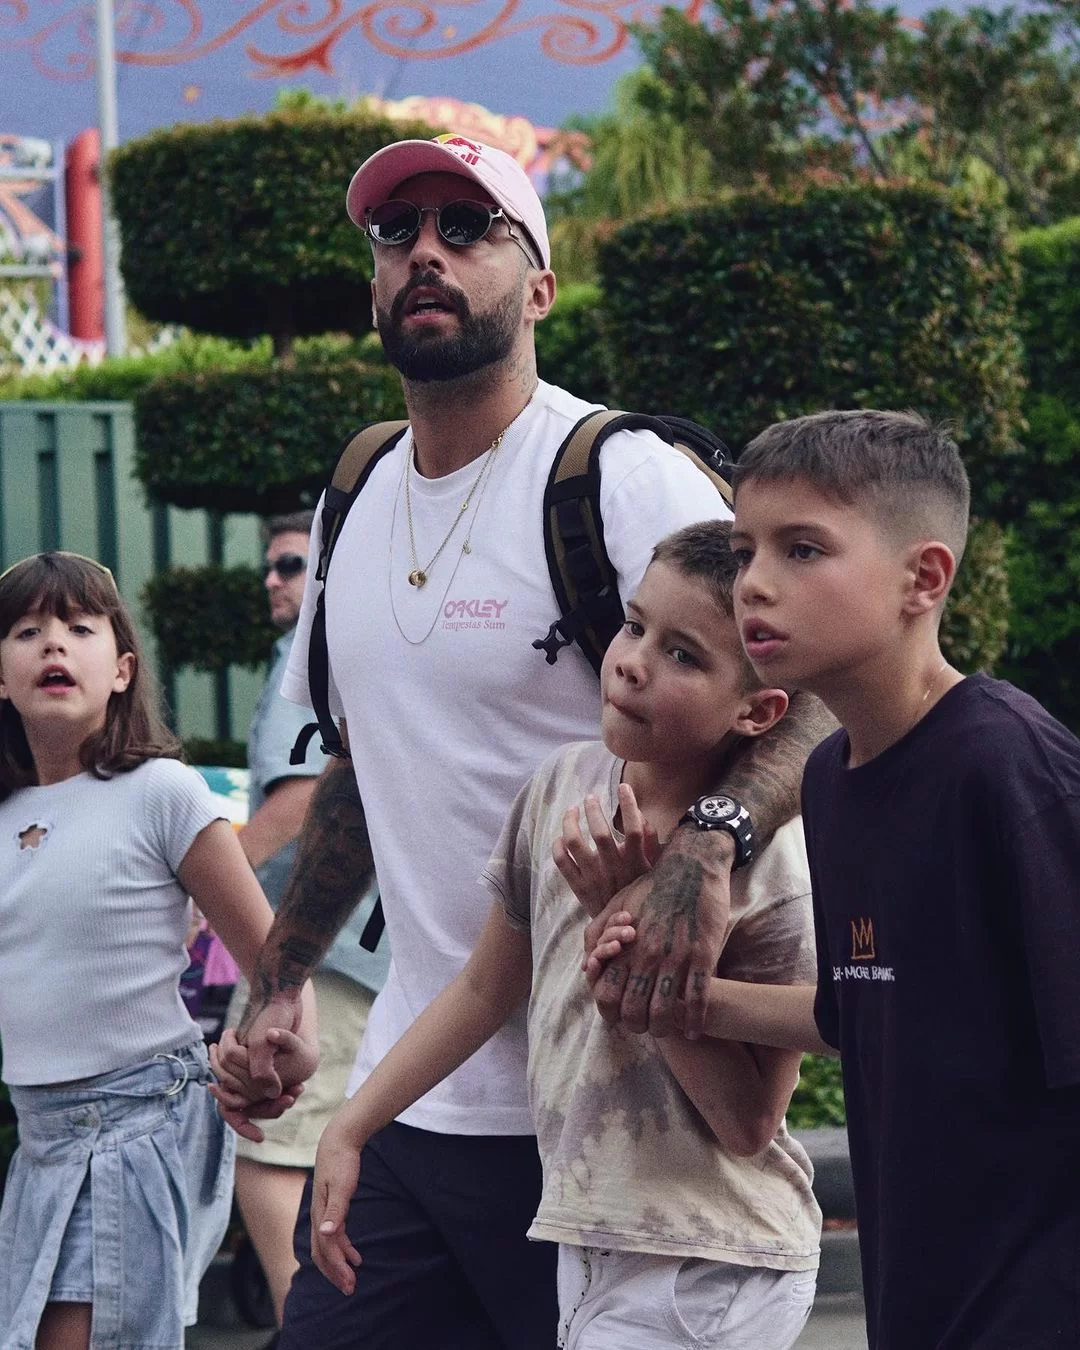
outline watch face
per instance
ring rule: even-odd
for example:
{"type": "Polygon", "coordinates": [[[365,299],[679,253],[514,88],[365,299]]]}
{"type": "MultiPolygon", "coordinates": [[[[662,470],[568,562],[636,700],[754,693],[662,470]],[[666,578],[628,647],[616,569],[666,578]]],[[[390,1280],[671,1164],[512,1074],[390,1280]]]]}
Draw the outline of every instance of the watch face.
{"type": "Polygon", "coordinates": [[[721,822],[730,820],[739,814],[740,808],[736,802],[730,798],[725,796],[716,795],[701,797],[696,804],[696,811],[704,820],[721,822]]]}

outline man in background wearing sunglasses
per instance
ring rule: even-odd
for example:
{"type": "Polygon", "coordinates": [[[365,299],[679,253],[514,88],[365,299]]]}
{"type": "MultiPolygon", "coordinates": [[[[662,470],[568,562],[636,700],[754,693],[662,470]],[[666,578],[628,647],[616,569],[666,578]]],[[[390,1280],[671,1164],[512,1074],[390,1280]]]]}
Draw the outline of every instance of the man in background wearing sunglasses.
{"type": "MultiPolygon", "coordinates": [[[[331,1113],[340,1105],[375,994],[383,986],[389,959],[385,940],[374,954],[361,949],[358,941],[378,895],[373,884],[359,888],[360,903],[312,976],[319,1013],[319,1066],[294,1107],[278,1119],[264,1122],[264,1142],[238,1138],[235,1190],[242,1217],[266,1275],[278,1327],[296,1263],[292,1237],[305,1182],[313,1167],[319,1138],[331,1113]]],[[[270,668],[248,731],[249,817],[238,836],[272,907],[278,908],[296,855],[296,841],[325,758],[314,749],[305,763],[291,766],[289,756],[298,731],[309,718],[305,710],[280,696],[280,685],[293,642],[303,594],[313,512],[301,511],[269,520],[263,572],[272,623],[284,633],[275,644],[270,668]]],[[[227,1020],[235,1025],[249,997],[243,980],[234,993],[227,1020]]]]}
{"type": "MultiPolygon", "coordinates": [[[[580,650],[567,648],[553,667],[531,645],[559,617],[544,553],[540,511],[555,450],[591,405],[538,379],[533,332],[556,298],[544,209],[526,174],[508,154],[458,136],[398,142],[374,154],[359,168],[347,192],[348,215],[366,234],[374,255],[373,316],[388,358],[402,375],[410,431],[378,461],[342,525],[324,590],[332,708],[352,744],[353,760],[335,760],[321,779],[301,836],[297,866],[261,957],[256,992],[238,1029],[255,1077],[222,1104],[242,1131],[268,1104],[242,1105],[257,1089],[275,1097],[281,1085],[271,1067],[275,1028],[294,1028],[299,985],[355,903],[348,887],[377,864],[392,952],[387,984],[375,1003],[351,1082],[356,1086],[467,960],[492,903],[478,881],[517,793],[545,757],[567,741],[597,738],[600,706],[596,676],[580,650]]],[[[467,1063],[367,1144],[346,1228],[361,1257],[354,1295],[344,1299],[310,1261],[307,1190],[296,1237],[300,1265],[286,1304],[281,1350],[552,1350],[557,1338],[555,1246],[524,1239],[540,1198],[540,1172],[527,1090],[524,1011],[467,1063]]],[[[652,873],[619,894],[625,909],[640,916],[621,1015],[635,1031],[671,1032],[676,998],[686,993],[691,1034],[705,1012],[701,998],[724,942],[735,837],[685,826],[677,830],[652,873]]],[[[720,496],[691,462],[647,431],[613,434],[601,450],[601,503],[606,543],[624,602],[636,589],[658,539],[686,524],[729,515],[720,496]]],[[[760,836],[796,813],[802,765],[818,730],[790,715],[769,738],[768,774],[749,768],[722,786],[749,811],[760,836]]],[[[308,704],[307,639],[320,584],[310,564],[297,638],[281,689],[286,697],[308,704]]],[[[223,1040],[225,1071],[236,1041],[223,1040]]]]}

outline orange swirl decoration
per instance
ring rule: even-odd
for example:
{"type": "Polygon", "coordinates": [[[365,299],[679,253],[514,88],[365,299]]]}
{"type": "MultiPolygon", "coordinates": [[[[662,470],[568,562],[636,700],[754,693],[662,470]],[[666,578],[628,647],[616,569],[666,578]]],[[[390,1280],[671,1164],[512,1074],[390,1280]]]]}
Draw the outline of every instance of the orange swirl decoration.
{"type": "MultiPolygon", "coordinates": [[[[657,16],[659,0],[555,0],[556,11],[527,17],[521,12],[525,0],[374,0],[362,5],[338,0],[258,0],[213,34],[207,31],[209,16],[221,11],[219,4],[202,6],[195,0],[129,0],[118,13],[116,61],[143,67],[187,65],[246,36],[244,49],[258,76],[288,79],[308,69],[334,75],[333,53],[348,31],[357,29],[375,50],[398,59],[430,61],[450,58],[532,30],[538,32],[541,51],[552,60],[571,65],[595,65],[607,60],[627,46],[630,25],[657,16]],[[272,28],[291,50],[272,51],[254,41],[256,26],[261,34],[272,28]],[[139,50],[130,44],[137,35],[139,50]]],[[[32,23],[29,0],[0,0],[0,50],[28,50],[38,71],[52,80],[82,81],[93,77],[94,49],[91,5],[74,10],[22,37],[15,34],[32,23]]],[[[689,0],[683,12],[696,21],[706,0],[689,0]]]]}

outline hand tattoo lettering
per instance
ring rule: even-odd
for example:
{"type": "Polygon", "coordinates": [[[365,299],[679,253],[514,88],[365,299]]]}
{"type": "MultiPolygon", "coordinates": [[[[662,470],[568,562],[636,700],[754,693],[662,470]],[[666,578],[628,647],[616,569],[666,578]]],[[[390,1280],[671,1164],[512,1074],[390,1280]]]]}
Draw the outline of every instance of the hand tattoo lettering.
{"type": "Polygon", "coordinates": [[[679,855],[664,860],[664,865],[657,868],[654,882],[647,901],[650,928],[657,924],[663,925],[664,934],[664,954],[669,956],[674,949],[678,927],[681,922],[686,922],[688,939],[692,942],[696,941],[698,933],[698,914],[704,875],[703,867],[694,859],[679,855]]]}

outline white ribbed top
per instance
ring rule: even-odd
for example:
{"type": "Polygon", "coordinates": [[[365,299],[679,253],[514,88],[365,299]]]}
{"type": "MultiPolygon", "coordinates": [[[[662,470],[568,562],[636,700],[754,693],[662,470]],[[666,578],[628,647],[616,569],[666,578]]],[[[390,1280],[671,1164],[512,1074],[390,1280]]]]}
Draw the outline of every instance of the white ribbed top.
{"type": "Polygon", "coordinates": [[[184,945],[191,903],[174,875],[197,834],[220,814],[201,775],[175,760],[155,759],[105,782],[85,773],[51,786],[21,789],[0,806],[0,1028],[4,1080],[14,1085],[39,1085],[83,1078],[120,1068],[198,1038],[199,1033],[179,997],[178,980],[189,961],[184,945]]]}

